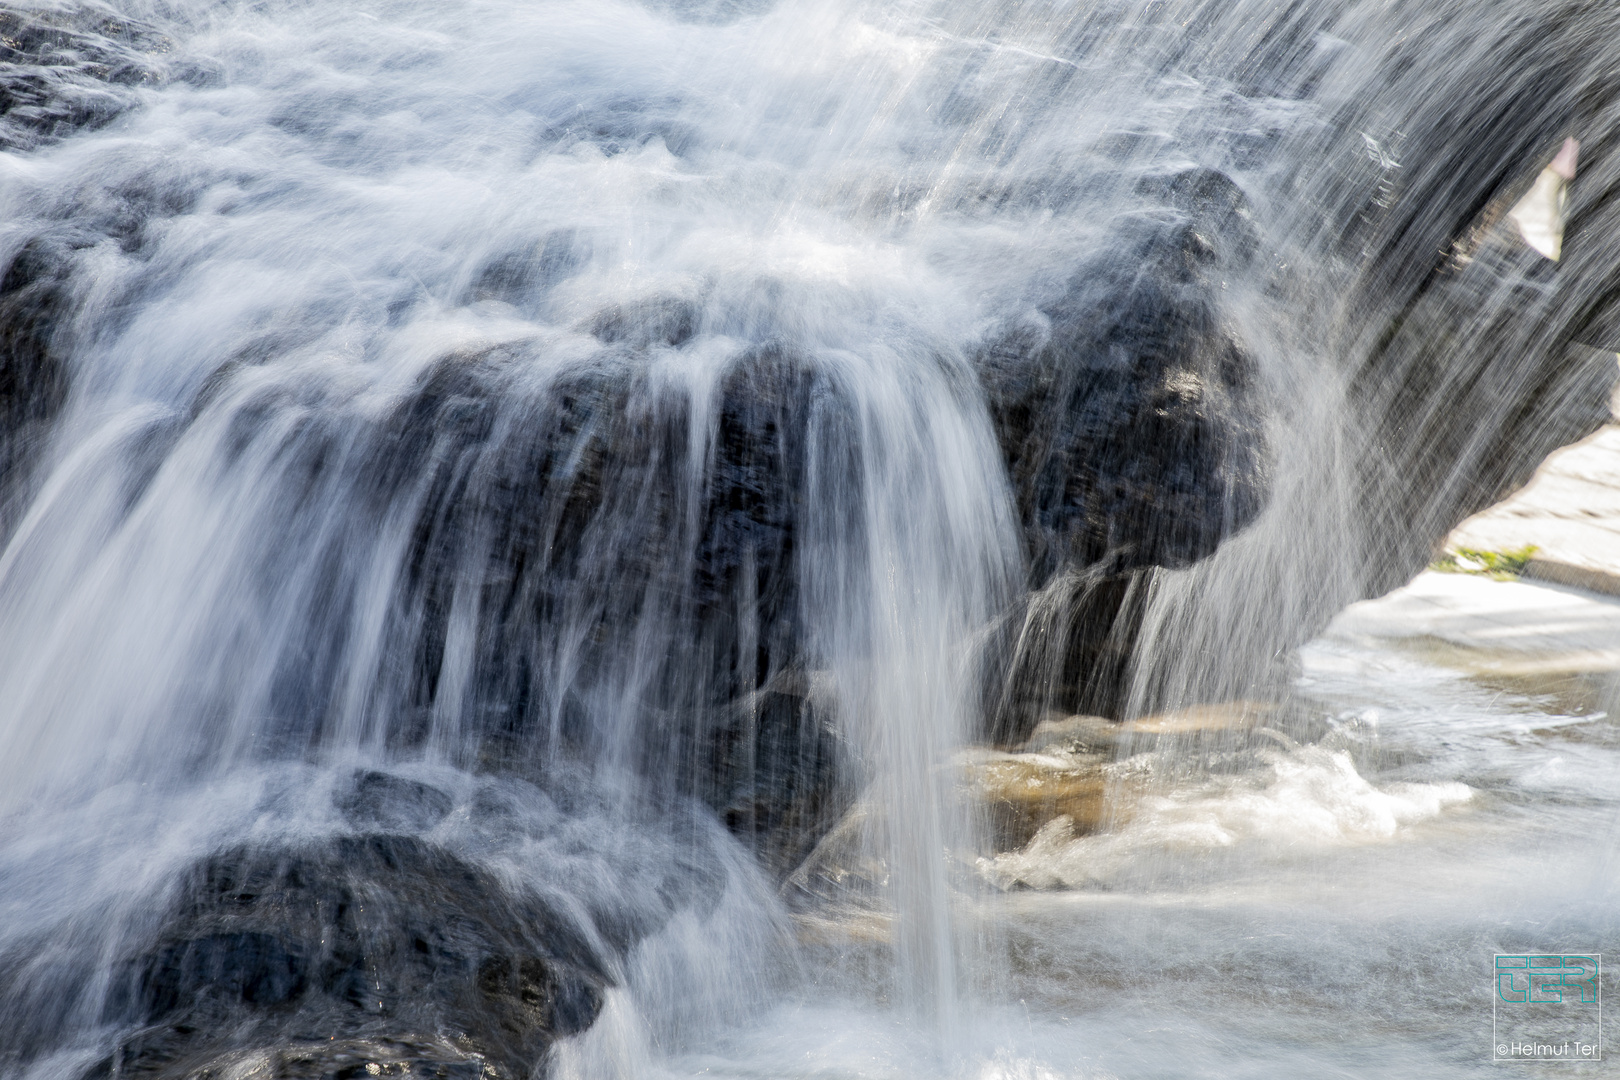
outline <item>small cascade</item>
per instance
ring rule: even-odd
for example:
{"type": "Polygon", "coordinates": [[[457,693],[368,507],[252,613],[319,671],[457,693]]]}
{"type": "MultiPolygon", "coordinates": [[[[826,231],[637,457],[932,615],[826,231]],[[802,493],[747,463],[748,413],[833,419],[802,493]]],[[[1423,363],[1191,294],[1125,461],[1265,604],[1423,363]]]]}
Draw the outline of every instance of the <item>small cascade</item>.
{"type": "MultiPolygon", "coordinates": [[[[1356,837],[1383,837],[1467,800],[1450,780],[1385,792],[1296,725],[1300,649],[1344,606],[1410,579],[1449,527],[1521,482],[1547,452],[1603,424],[1615,375],[1620,93],[1609,56],[1618,18],[1591,5],[1426,0],[1398,13],[1370,0],[1174,0],[1145,4],[697,0],[28,1],[0,8],[0,1078],[645,1077],[722,1043],[780,1004],[854,996],[907,1032],[904,1052],[946,1072],[981,1050],[1019,986],[999,889],[1138,880],[1119,868],[1216,804],[1224,836],[1266,836],[1296,802],[1370,819],[1356,837]],[[1015,798],[987,799],[974,775],[1043,783],[1007,752],[1055,747],[1097,763],[1150,742],[1178,787],[1136,832],[1077,848],[1015,798]],[[1271,709],[1264,827],[1229,813],[1214,742],[1162,720],[1237,702],[1271,709]],[[1514,222],[1552,168],[1534,238],[1514,222]]],[[[1060,796],[1091,807],[1113,790],[1091,777],[1060,796]]]]}

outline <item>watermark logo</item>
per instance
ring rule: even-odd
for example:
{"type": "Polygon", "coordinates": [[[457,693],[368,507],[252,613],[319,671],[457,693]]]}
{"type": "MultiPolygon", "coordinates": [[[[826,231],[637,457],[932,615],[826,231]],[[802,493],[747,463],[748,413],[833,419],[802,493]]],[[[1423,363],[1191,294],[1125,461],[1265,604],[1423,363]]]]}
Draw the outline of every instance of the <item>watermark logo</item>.
{"type": "Polygon", "coordinates": [[[1493,969],[1493,1060],[1534,1062],[1602,1060],[1601,953],[1522,954],[1495,954],[1493,969]]]}

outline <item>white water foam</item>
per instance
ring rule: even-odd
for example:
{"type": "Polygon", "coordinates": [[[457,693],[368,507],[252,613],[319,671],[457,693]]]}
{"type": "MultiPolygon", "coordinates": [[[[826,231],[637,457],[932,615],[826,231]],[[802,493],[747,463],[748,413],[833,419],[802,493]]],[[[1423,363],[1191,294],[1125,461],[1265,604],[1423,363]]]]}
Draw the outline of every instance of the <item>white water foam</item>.
{"type": "MultiPolygon", "coordinates": [[[[1402,831],[1471,800],[1474,791],[1460,782],[1372,784],[1358,772],[1349,752],[1312,746],[1289,750],[1265,750],[1266,766],[1240,775],[1177,785],[1172,792],[1143,796],[1126,810],[1126,824],[1103,835],[1075,837],[1072,820],[1061,816],[1046,824],[1021,851],[1000,854],[982,862],[984,873],[1003,888],[1018,885],[1037,888],[1083,887],[1107,882],[1124,864],[1173,853],[1183,856],[1248,843],[1275,849],[1313,849],[1393,840],[1402,831]]],[[[1153,770],[1150,754],[1109,767],[1118,777],[1153,770]]]]}

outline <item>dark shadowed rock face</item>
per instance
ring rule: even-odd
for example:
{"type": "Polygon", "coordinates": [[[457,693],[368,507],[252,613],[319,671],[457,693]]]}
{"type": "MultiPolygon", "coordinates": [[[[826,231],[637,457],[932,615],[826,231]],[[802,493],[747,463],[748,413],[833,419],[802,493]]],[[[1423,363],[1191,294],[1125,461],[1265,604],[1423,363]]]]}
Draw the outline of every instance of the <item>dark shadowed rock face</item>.
{"type": "MultiPolygon", "coordinates": [[[[1614,255],[1620,222],[1620,137],[1612,118],[1620,97],[1613,79],[1568,37],[1571,11],[1551,6],[1503,34],[1492,69],[1469,72],[1468,114],[1418,108],[1401,121],[1413,147],[1446,147],[1441,159],[1391,176],[1386,210],[1360,226],[1372,254],[1350,297],[1359,332],[1349,395],[1364,439],[1358,456],[1365,596],[1378,595],[1405,582],[1432,560],[1452,527],[1522,486],[1546,456],[1612,422],[1609,400],[1616,383],[1615,349],[1620,349],[1620,274],[1614,255]],[[1579,168],[1571,186],[1562,257],[1556,264],[1529,247],[1505,215],[1572,132],[1582,138],[1579,168]]],[[[1403,81],[1422,83],[1419,72],[1405,72],[1403,81]]],[[[1413,103],[1427,96],[1414,87],[1413,103]]]]}
{"type": "MultiPolygon", "coordinates": [[[[654,797],[701,798],[773,866],[793,864],[827,817],[840,813],[834,717],[827,701],[811,693],[799,561],[805,482],[814,441],[843,455],[849,443],[824,434],[847,427],[847,400],[815,365],[789,348],[746,349],[721,372],[706,408],[650,383],[638,357],[691,316],[674,306],[646,305],[607,312],[589,323],[605,340],[595,358],[545,380],[531,378],[540,358],[522,344],[445,358],[429,368],[409,394],[358,439],[343,425],[310,424],[286,445],[287,479],[314,484],[340,470],[368,527],[382,529],[401,507],[409,508],[409,539],[387,619],[385,654],[400,659],[382,674],[375,693],[391,747],[413,753],[429,738],[435,718],[450,713],[487,768],[533,771],[560,756],[590,760],[609,755],[638,767],[654,797]],[[454,650],[456,612],[471,613],[469,638],[454,650]]],[[[329,604],[310,613],[305,650],[286,659],[272,691],[286,747],[322,740],[345,673],[333,662],[351,620],[353,584],[335,580],[329,604]]],[[[233,382],[249,369],[236,365],[205,386],[210,408],[230,409],[231,452],[246,455],[277,414],[277,393],[242,394],[233,382]]],[[[391,825],[401,812],[391,800],[366,824],[391,825]]],[[[293,520],[288,544],[307,526],[293,520]]]]}
{"type": "MultiPolygon", "coordinates": [[[[851,392],[804,351],[773,342],[740,350],[701,398],[660,385],[648,373],[647,354],[683,348],[702,332],[703,309],[686,297],[666,296],[613,306],[579,321],[594,353],[546,377],[545,345],[520,343],[447,357],[430,366],[394,409],[356,438],[351,428],[310,423],[281,460],[308,463],[311,485],[340,467],[376,528],[409,505],[411,534],[382,652],[400,659],[376,694],[392,746],[413,751],[428,738],[436,717],[454,714],[488,768],[534,769],[558,754],[630,761],[663,796],[701,799],[778,874],[791,871],[850,798],[833,702],[812,690],[825,662],[806,635],[803,583],[810,477],[838,496],[815,510],[851,553],[863,543],[862,473],[851,392]],[[471,638],[454,645],[456,612],[471,618],[471,638]]],[[[1183,169],[1139,178],[1144,211],[1119,218],[1109,250],[1076,269],[1066,290],[983,352],[980,370],[1022,512],[1037,585],[1062,569],[1104,577],[1195,562],[1251,520],[1265,499],[1265,452],[1251,360],[1227,326],[1218,305],[1221,275],[1248,262],[1257,243],[1243,194],[1215,170],[1183,169]]],[[[313,648],[284,665],[275,689],[289,747],[320,740],[343,674],[327,658],[340,650],[313,648]]],[[[233,390],[240,364],[209,380],[200,409],[232,410],[232,445],[251,446],[280,401],[233,390]]],[[[1091,678],[1105,647],[1078,650],[1062,666],[1064,683],[1117,689],[1119,678],[1091,678]]],[[[342,641],[351,600],[317,610],[307,641],[342,641]]],[[[1090,625],[1113,625],[1092,603],[1068,638],[1091,641],[1090,625]]],[[[508,259],[501,281],[533,270],[508,259]]]]}
{"type": "Polygon", "coordinates": [[[1206,557],[1260,515],[1269,494],[1269,451],[1255,362],[1225,319],[1221,306],[1223,281],[1248,270],[1260,245],[1245,195],[1219,170],[1195,167],[1147,173],[1133,186],[1145,209],[1116,218],[1102,253],[1079,266],[1058,298],[1018,320],[983,352],[980,369],[1026,534],[1031,590],[1021,618],[1007,621],[999,650],[1007,658],[986,685],[986,738],[1002,746],[1020,743],[1048,709],[1114,716],[1124,707],[1134,673],[1134,652],[1153,568],[1184,568],[1206,557]]]}
{"type": "Polygon", "coordinates": [[[1128,214],[1115,221],[1110,253],[1081,265],[1060,298],[1028,316],[988,349],[982,362],[988,397],[1029,539],[1035,585],[1066,566],[1108,575],[1154,566],[1184,567],[1204,557],[1255,518],[1267,498],[1266,449],[1253,361],[1225,324],[1218,304],[1221,272],[1248,262],[1256,244],[1239,191],[1211,169],[1145,179],[1142,191],[1163,196],[1177,208],[1128,214]]]}
{"type": "Polygon", "coordinates": [[[183,877],[156,941],[115,969],[103,1012],[104,1021],[133,1029],[120,1043],[109,1066],[118,1076],[193,1077],[217,1071],[219,1058],[241,1058],[264,1046],[295,1060],[269,1075],[356,1076],[379,1060],[439,1075],[527,1076],[555,1039],[582,1031],[594,1021],[612,977],[583,935],[536,897],[517,893],[442,848],[410,836],[378,834],[341,838],[292,849],[234,849],[211,856],[183,877]]]}
{"type": "Polygon", "coordinates": [[[24,246],[0,277],[0,525],[6,520],[5,502],[18,496],[18,487],[48,438],[50,426],[66,400],[68,381],[65,359],[57,340],[70,305],[68,280],[73,243],[66,237],[41,237],[24,246]]]}
{"type": "Polygon", "coordinates": [[[177,76],[193,81],[206,81],[205,70],[171,62],[172,41],[154,27],[118,15],[110,9],[93,4],[69,5],[31,10],[0,10],[0,149],[27,149],[78,130],[102,126],[137,104],[137,87],[162,83],[177,76]]]}
{"type": "MultiPolygon", "coordinates": [[[[694,461],[691,402],[648,391],[627,355],[609,349],[600,366],[541,389],[510,421],[497,423],[493,394],[508,393],[497,357],[446,362],[384,435],[402,483],[432,479],[400,603],[416,660],[400,716],[426,716],[442,704],[440,679],[455,582],[481,581],[473,683],[462,706],[494,761],[529,762],[559,749],[592,755],[623,739],[651,784],[707,802],[772,864],[793,861],[836,807],[834,717],[811,701],[804,666],[798,540],[810,439],[824,413],[838,413],[837,396],[813,365],[788,350],[766,347],[739,356],[719,380],[706,459],[694,461]],[[599,709],[622,685],[624,657],[652,653],[631,730],[603,726],[599,709]],[[560,639],[579,642],[573,667],[560,671],[533,643],[560,639]]],[[[593,323],[610,346],[674,333],[692,317],[674,304],[611,312],[593,323]]]]}
{"type": "Polygon", "coordinates": [[[1152,570],[1097,577],[1076,573],[1057,574],[1043,589],[1026,598],[1018,620],[1008,619],[1000,649],[1008,662],[986,682],[984,697],[987,741],[1002,747],[1019,746],[1051,711],[1124,719],[1123,708],[1129,699],[1136,651],[1149,596],[1152,570]]]}

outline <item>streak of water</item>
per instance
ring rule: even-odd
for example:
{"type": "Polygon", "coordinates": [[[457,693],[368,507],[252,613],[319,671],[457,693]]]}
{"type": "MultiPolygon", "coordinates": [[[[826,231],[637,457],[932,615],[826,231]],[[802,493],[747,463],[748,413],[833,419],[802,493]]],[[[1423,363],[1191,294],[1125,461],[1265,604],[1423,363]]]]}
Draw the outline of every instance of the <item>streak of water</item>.
{"type": "MultiPolygon", "coordinates": [[[[979,1062],[1007,1018],[978,1023],[981,996],[1024,988],[1003,947],[1025,933],[970,882],[988,836],[953,770],[965,742],[1018,742],[1049,708],[1130,714],[1286,687],[1291,653],[1345,603],[1404,580],[1448,525],[1599,414],[1613,315],[1613,14],[1577,4],[1504,5],[1168,0],[1150,4],[415,0],[61,2],[5,5],[0,170],[5,487],[0,500],[0,1026],[0,1073],[35,1076],[350,1075],[342,1070],[643,1075],[688,1064],[712,1035],[822,976],[897,1006],[899,1058],[979,1062]],[[1585,138],[1557,277],[1500,227],[1503,214],[1567,134],[1585,138]],[[788,940],[791,906],[802,919],[883,928],[884,947],[824,965],[788,940]]],[[[1167,837],[1282,844],[1307,805],[1320,835],[1392,838],[1464,801],[1455,776],[1369,780],[1342,746],[1285,746],[1236,779],[1197,773],[1194,749],[1167,750],[1184,785],[1134,828],[992,856],[997,882],[1154,885],[1167,837]]],[[[848,1015],[812,1002],[764,1023],[767,1042],[798,1016],[834,1028],[848,1015]]],[[[741,1051],[743,1073],[774,1071],[797,1044],[741,1051]]],[[[835,1048],[825,1069],[878,1073],[835,1048]]]]}

